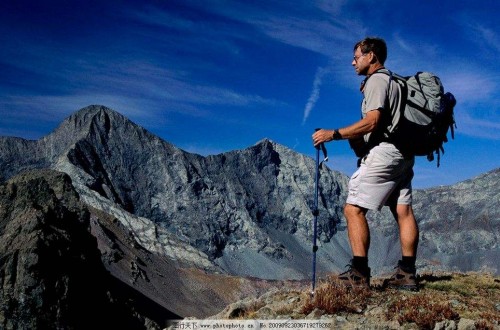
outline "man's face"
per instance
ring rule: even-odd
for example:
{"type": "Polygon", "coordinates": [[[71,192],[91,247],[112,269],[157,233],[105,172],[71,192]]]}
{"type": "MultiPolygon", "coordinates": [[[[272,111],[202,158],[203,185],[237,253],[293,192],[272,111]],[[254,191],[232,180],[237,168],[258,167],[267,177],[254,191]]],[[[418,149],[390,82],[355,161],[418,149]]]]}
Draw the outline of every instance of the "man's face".
{"type": "Polygon", "coordinates": [[[369,62],[368,57],[369,53],[363,54],[360,48],[361,47],[359,47],[355,50],[353,59],[352,64],[354,66],[355,70],[358,75],[367,75],[369,67],[369,62]]]}

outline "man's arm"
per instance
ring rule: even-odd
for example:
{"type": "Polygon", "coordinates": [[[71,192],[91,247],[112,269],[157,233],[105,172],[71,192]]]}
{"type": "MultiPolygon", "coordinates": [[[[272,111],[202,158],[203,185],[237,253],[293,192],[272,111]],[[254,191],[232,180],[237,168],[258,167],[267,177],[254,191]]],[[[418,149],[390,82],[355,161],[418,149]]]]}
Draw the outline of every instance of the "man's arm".
{"type": "MultiPolygon", "coordinates": [[[[367,113],[366,117],[346,127],[338,129],[341,139],[350,139],[360,137],[375,130],[379,122],[381,117],[381,113],[379,109],[374,109],[367,113]]],[[[315,132],[312,137],[314,146],[316,146],[324,142],[328,142],[333,140],[334,130],[321,129],[315,132]]]]}

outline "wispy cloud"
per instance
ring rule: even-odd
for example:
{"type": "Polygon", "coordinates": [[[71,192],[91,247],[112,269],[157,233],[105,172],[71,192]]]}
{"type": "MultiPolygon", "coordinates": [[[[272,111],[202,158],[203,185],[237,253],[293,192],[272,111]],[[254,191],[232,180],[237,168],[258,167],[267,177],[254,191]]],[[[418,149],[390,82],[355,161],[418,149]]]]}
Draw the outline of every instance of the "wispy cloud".
{"type": "Polygon", "coordinates": [[[456,118],[458,130],[456,132],[470,136],[475,137],[494,140],[500,140],[500,121],[492,121],[488,119],[480,119],[471,117],[468,113],[464,112],[456,111],[455,118],[456,118]]]}
{"type": "Polygon", "coordinates": [[[277,16],[275,17],[261,18],[254,22],[261,30],[269,36],[281,42],[295,47],[299,47],[305,49],[321,54],[329,58],[338,54],[338,50],[350,52],[351,44],[363,34],[365,30],[360,24],[354,21],[337,19],[336,21],[316,19],[311,20],[295,17],[287,17],[277,16]]]}
{"type": "Polygon", "coordinates": [[[477,39],[475,40],[481,40],[489,47],[496,52],[500,52],[500,39],[497,32],[491,28],[479,24],[472,27],[477,33],[477,39]]]}
{"type": "Polygon", "coordinates": [[[499,25],[496,21],[490,22],[492,21],[484,20],[474,15],[471,13],[467,12],[465,13],[461,13],[455,17],[455,21],[458,27],[462,28],[462,32],[468,39],[468,40],[481,48],[481,52],[477,52],[480,56],[489,55],[496,55],[500,50],[500,37],[498,33],[498,28],[493,27],[492,24],[499,25]]]}
{"type": "Polygon", "coordinates": [[[305,107],[304,112],[302,124],[305,124],[310,114],[316,103],[319,99],[320,93],[320,89],[322,82],[323,77],[330,69],[327,67],[321,67],[317,69],[317,70],[314,78],[312,90],[308,100],[305,107]]]}
{"type": "MultiPolygon", "coordinates": [[[[268,37],[285,44],[305,49],[330,57],[334,56],[338,49],[345,49],[344,45],[337,47],[342,44],[348,45],[347,49],[350,53],[350,47],[353,41],[358,39],[366,34],[367,30],[362,20],[346,14],[343,7],[346,1],[337,1],[333,3],[324,0],[315,2],[295,2],[292,7],[288,2],[275,2],[272,6],[245,2],[233,2],[231,7],[224,3],[214,4],[208,7],[202,4],[203,10],[205,10],[251,26],[268,37]]],[[[201,6],[195,2],[193,5],[201,6]]]]}

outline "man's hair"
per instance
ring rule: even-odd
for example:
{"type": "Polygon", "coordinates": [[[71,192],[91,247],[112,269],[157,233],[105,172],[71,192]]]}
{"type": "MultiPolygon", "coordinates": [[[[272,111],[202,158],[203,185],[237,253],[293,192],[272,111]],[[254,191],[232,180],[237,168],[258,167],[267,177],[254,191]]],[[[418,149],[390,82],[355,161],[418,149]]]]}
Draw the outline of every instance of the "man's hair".
{"type": "Polygon", "coordinates": [[[383,66],[387,57],[387,47],[385,42],[382,38],[372,37],[368,37],[355,44],[354,48],[354,52],[359,47],[363,54],[369,53],[371,51],[374,53],[378,60],[383,66]]]}

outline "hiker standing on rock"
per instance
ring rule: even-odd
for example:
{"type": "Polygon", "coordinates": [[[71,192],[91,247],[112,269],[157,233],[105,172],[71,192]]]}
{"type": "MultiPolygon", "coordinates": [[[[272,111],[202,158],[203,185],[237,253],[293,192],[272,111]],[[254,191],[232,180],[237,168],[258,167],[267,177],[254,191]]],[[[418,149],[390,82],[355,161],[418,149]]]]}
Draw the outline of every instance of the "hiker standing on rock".
{"type": "Polygon", "coordinates": [[[418,291],[415,263],[419,236],[419,232],[412,208],[412,190],[411,181],[413,177],[414,156],[405,156],[388,138],[388,133],[399,119],[401,92],[400,86],[392,80],[384,67],[384,63],[387,57],[387,47],[385,41],[379,38],[365,38],[354,46],[352,65],[358,75],[366,76],[361,85],[363,96],[361,111],[362,119],[348,126],[332,130],[322,129],[315,132],[312,137],[315,148],[324,142],[347,139],[359,158],[358,168],[349,180],[348,195],[344,209],[344,214],[347,221],[348,236],[353,256],[348,271],[339,275],[338,279],[348,287],[370,287],[370,269],[368,265],[368,254],[370,243],[370,233],[366,217],[367,210],[379,210],[385,205],[389,207],[397,222],[399,229],[402,257],[393,276],[385,281],[385,286],[418,291]]]}

